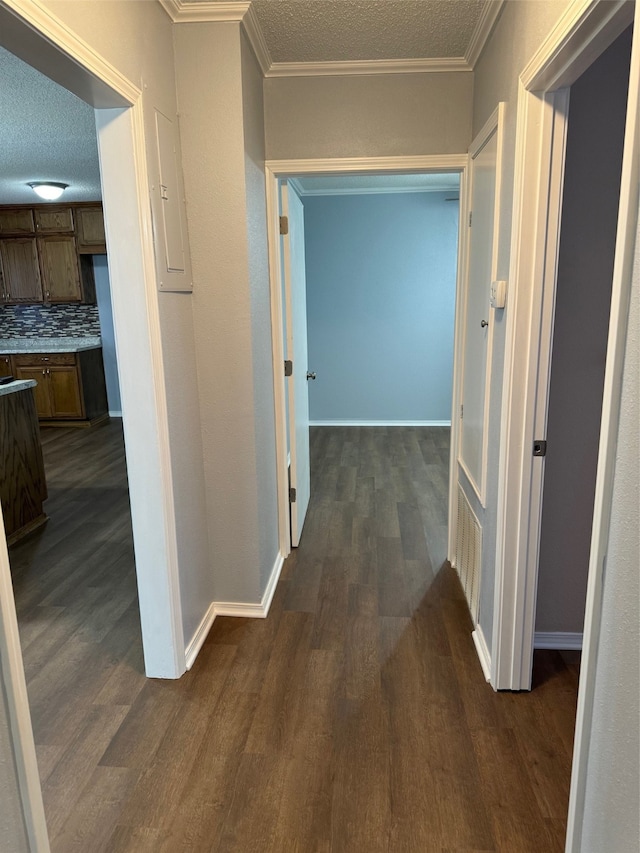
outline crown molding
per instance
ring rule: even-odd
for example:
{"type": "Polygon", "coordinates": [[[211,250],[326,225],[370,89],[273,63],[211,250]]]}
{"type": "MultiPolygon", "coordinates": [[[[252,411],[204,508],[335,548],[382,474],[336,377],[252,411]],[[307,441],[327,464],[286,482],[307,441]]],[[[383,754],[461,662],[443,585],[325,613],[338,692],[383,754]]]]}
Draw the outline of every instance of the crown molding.
{"type": "Polygon", "coordinates": [[[447,72],[467,72],[473,70],[464,57],[452,57],[448,58],[363,60],[309,62],[273,62],[266,73],[265,77],[348,76],[390,74],[447,72]]]}
{"type": "Polygon", "coordinates": [[[504,5],[505,0],[487,0],[484,6],[480,17],[477,23],[464,56],[465,60],[472,70],[474,68],[492,32],[498,17],[504,5]]]}
{"type": "Polygon", "coordinates": [[[216,2],[212,0],[193,2],[193,0],[158,0],[174,23],[213,22],[241,22],[251,5],[250,0],[227,0],[227,2],[216,2]]]}
{"type": "Polygon", "coordinates": [[[295,188],[299,195],[306,197],[368,195],[402,194],[459,193],[459,185],[454,185],[434,188],[430,187],[411,185],[400,187],[362,187],[306,189],[299,181],[295,181],[295,188]]]}
{"type": "Polygon", "coordinates": [[[506,0],[487,0],[464,56],[435,58],[293,62],[273,62],[261,27],[250,0],[173,0],[158,0],[173,23],[216,22],[241,22],[265,77],[355,76],[389,74],[466,72],[472,71],[491,33],[506,0]]]}
{"type": "Polygon", "coordinates": [[[273,63],[271,57],[263,32],[251,3],[248,10],[243,18],[243,24],[245,32],[264,76],[266,77],[273,63]]]}

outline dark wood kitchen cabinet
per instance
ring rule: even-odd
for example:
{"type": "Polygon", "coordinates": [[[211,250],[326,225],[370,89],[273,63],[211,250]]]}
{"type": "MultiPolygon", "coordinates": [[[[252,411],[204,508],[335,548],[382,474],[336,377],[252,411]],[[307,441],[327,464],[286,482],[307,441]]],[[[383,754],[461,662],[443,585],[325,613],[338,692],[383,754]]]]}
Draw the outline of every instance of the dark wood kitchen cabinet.
{"type": "Polygon", "coordinates": [[[15,303],[31,303],[43,301],[43,295],[38,257],[37,242],[35,238],[0,239],[0,256],[2,292],[2,302],[6,304],[15,303]]]}
{"type": "Polygon", "coordinates": [[[11,356],[4,354],[0,354],[0,377],[10,376],[14,374],[12,374],[12,365],[11,356]]]}
{"type": "Polygon", "coordinates": [[[108,407],[101,348],[97,348],[76,353],[21,354],[12,356],[15,377],[21,379],[32,379],[38,382],[34,392],[38,417],[43,424],[88,426],[108,418],[108,407]]]}

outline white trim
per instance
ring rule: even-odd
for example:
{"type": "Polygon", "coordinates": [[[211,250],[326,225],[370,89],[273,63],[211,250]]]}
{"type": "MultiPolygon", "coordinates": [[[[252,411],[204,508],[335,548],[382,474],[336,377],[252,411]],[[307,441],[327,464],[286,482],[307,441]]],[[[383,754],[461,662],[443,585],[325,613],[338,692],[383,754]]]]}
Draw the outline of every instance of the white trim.
{"type": "Polygon", "coordinates": [[[252,4],[242,19],[242,21],[245,32],[254,52],[263,74],[265,76],[272,63],[267,43],[252,4]]]}
{"type": "Polygon", "coordinates": [[[189,2],[189,0],[158,0],[174,24],[175,23],[211,22],[240,22],[251,6],[250,0],[199,0],[195,2],[189,2]]]}
{"type": "MultiPolygon", "coordinates": [[[[10,12],[22,29],[26,23],[32,31],[28,36],[23,36],[24,42],[39,42],[43,61],[50,65],[45,69],[33,56],[33,65],[64,86],[70,82],[69,70],[60,66],[70,57],[75,65],[76,77],[79,66],[95,78],[93,85],[84,81],[82,96],[96,108],[108,108],[131,105],[137,101],[141,90],[131,82],[37,0],[2,0],[1,13],[10,12]],[[63,81],[57,74],[50,74],[54,62],[57,66],[56,71],[66,74],[63,81]],[[52,59],[60,51],[67,56],[52,59]],[[114,100],[113,92],[120,96],[114,100]]],[[[4,43],[8,43],[6,33],[4,43]]]]}
{"type": "Polygon", "coordinates": [[[581,650],[583,645],[583,632],[536,632],[534,636],[534,649],[565,650],[581,650]]]}
{"type": "Polygon", "coordinates": [[[266,618],[268,615],[281,571],[284,563],[284,557],[279,553],[272,569],[271,574],[260,603],[226,602],[214,602],[213,606],[215,609],[215,615],[251,618],[266,618]]]}
{"type": "MultiPolygon", "coordinates": [[[[278,179],[302,175],[378,173],[443,172],[458,171],[461,177],[461,192],[464,191],[468,158],[466,154],[395,157],[281,160],[266,160],[265,169],[271,310],[273,388],[274,392],[279,542],[280,551],[285,557],[290,553],[289,484],[288,478],[283,337],[283,323],[279,226],[278,179]]],[[[456,488],[457,479],[450,475],[449,492],[450,525],[455,522],[456,488]]],[[[466,250],[466,229],[459,226],[459,257],[463,257],[466,250]]],[[[454,378],[452,412],[459,411],[460,400],[456,398],[457,388],[454,378]]],[[[457,441],[458,420],[453,420],[451,437],[452,447],[457,441]]],[[[450,544],[454,539],[449,528],[449,558],[454,554],[450,544]]],[[[460,269],[458,269],[456,304],[459,298],[460,269]]],[[[454,372],[455,356],[460,342],[454,342],[454,372]]],[[[457,321],[454,338],[459,334],[457,321]]],[[[452,473],[453,454],[450,463],[452,473]]]]}
{"type": "MultiPolygon", "coordinates": [[[[472,489],[483,509],[485,509],[485,504],[483,499],[482,492],[461,456],[458,455],[456,461],[458,466],[464,473],[465,477],[472,489]]],[[[461,433],[459,437],[461,439],[461,433]]]]}
{"type": "Polygon", "coordinates": [[[438,173],[461,172],[466,169],[468,162],[467,153],[462,154],[383,157],[322,158],[314,159],[282,160],[267,160],[265,164],[267,171],[277,178],[290,176],[352,173],[357,174],[361,172],[370,174],[381,173],[394,173],[401,174],[413,172],[434,172],[438,173]]]}
{"type": "Polygon", "coordinates": [[[537,580],[537,560],[544,460],[532,458],[531,447],[537,429],[544,430],[546,421],[548,370],[552,341],[556,256],[558,246],[567,96],[558,90],[571,84],[629,23],[630,3],[573,2],[553,32],[524,71],[519,84],[517,112],[513,220],[509,280],[519,285],[511,288],[506,319],[498,499],[492,663],[492,685],[497,689],[530,689],[531,679],[537,580]],[[524,86],[529,86],[544,89],[535,94],[524,86]],[[544,91],[546,85],[555,87],[557,91],[544,91]]]}
{"type": "Polygon", "coordinates": [[[601,425],[589,568],[583,650],[581,664],[566,842],[566,853],[580,853],[590,749],[601,621],[602,595],[609,538],[624,362],[629,307],[638,221],[640,163],[640,4],[636,4],[630,72],[627,120],[624,145],[619,212],[603,399],[603,416],[601,425]]]}
{"type": "Polygon", "coordinates": [[[481,55],[484,48],[492,32],[504,4],[506,0],[489,0],[485,4],[465,52],[465,60],[469,66],[473,69],[481,55]]]}
{"type": "Polygon", "coordinates": [[[478,624],[472,633],[472,637],[485,679],[487,682],[491,682],[491,658],[482,629],[480,625],[478,624]]]}
{"type": "Polygon", "coordinates": [[[473,70],[464,57],[445,57],[439,58],[364,60],[327,61],[309,62],[273,62],[265,74],[266,78],[283,77],[354,76],[390,74],[468,72],[473,70]]]}
{"type": "Polygon", "coordinates": [[[0,509],[0,678],[2,682],[0,689],[4,688],[9,715],[10,738],[14,754],[26,831],[31,853],[49,853],[49,844],[30,713],[16,613],[8,553],[2,520],[2,513],[0,509]]]}
{"type": "Polygon", "coordinates": [[[111,411],[110,409],[109,413],[109,417],[114,418],[122,418],[122,412],[121,410],[117,411],[111,411]]]}
{"type": "Polygon", "coordinates": [[[397,194],[426,193],[444,193],[459,192],[459,185],[454,185],[447,187],[425,187],[416,185],[403,187],[367,187],[359,188],[355,187],[345,188],[316,188],[309,190],[302,188],[299,181],[295,181],[296,191],[300,187],[299,195],[303,197],[325,196],[368,195],[397,194]]]}
{"type": "Polygon", "coordinates": [[[210,631],[217,615],[216,604],[212,602],[209,607],[190,641],[186,647],[185,653],[186,669],[190,670],[195,662],[196,658],[210,631]]]}
{"type": "Polygon", "coordinates": [[[338,419],[328,420],[310,420],[309,425],[316,427],[424,427],[451,427],[451,420],[359,420],[348,419],[342,420],[338,419]]]}

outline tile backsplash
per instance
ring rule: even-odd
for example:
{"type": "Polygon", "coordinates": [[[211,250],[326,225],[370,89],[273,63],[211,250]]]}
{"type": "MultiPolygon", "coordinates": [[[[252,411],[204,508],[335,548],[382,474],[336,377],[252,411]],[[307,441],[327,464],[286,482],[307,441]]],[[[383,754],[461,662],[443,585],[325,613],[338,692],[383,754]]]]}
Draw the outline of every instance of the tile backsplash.
{"type": "Polygon", "coordinates": [[[100,336],[100,326],[97,305],[65,304],[61,305],[11,305],[0,308],[0,339],[22,339],[30,337],[44,338],[100,336]]]}

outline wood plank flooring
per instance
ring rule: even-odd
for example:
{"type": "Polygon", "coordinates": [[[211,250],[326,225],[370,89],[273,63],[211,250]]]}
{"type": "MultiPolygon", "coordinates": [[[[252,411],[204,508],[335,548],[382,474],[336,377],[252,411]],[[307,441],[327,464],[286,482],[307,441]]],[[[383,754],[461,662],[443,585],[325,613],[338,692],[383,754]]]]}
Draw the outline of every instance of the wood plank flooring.
{"type": "Polygon", "coordinates": [[[287,561],[267,620],[218,618],[192,670],[176,683],[144,679],[121,430],[113,423],[90,431],[44,430],[43,438],[50,497],[48,526],[10,552],[48,826],[54,853],[232,853],[492,853],[559,853],[563,850],[578,676],[577,661],[552,652],[536,653],[534,690],[529,694],[495,694],[484,681],[471,638],[471,622],[456,575],[446,562],[447,429],[312,429],[312,500],[300,547],[287,561]]]}

